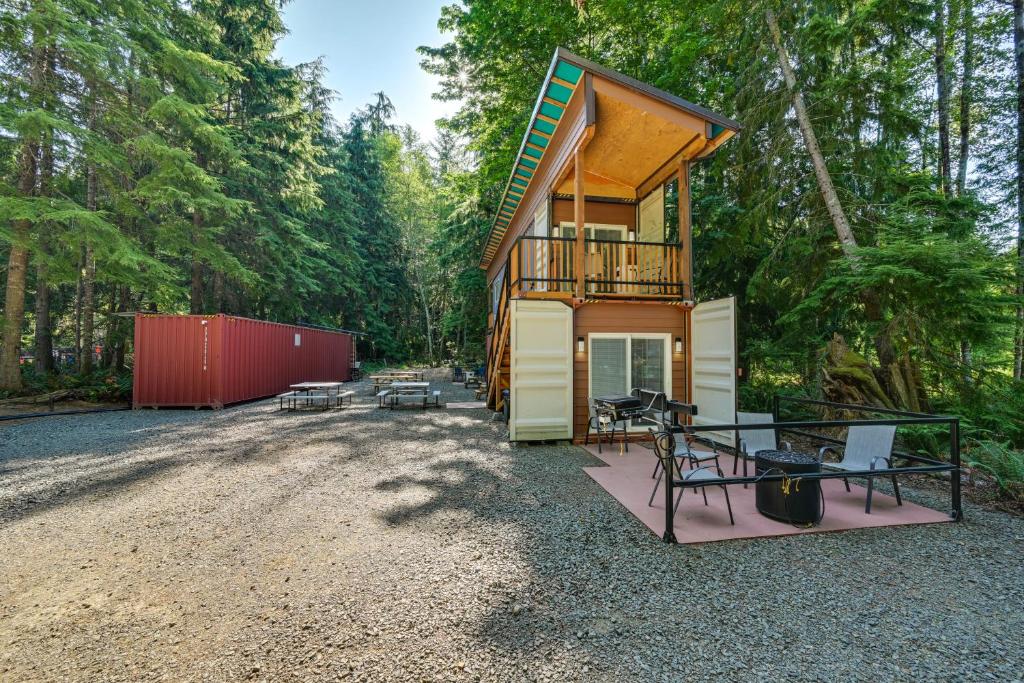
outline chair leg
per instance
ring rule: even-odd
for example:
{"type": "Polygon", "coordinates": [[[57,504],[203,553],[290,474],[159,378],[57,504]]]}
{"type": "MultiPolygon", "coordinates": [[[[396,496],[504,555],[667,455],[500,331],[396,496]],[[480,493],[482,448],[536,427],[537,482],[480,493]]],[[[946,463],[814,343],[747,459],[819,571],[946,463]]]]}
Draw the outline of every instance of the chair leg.
{"type": "Polygon", "coordinates": [[[677,511],[682,499],[684,490],[681,488],[673,508],[673,517],[677,511]]]}
{"type": "Polygon", "coordinates": [[[866,514],[870,514],[871,510],[871,506],[873,489],[873,477],[868,477],[866,502],[865,511],[866,514]]]}
{"type": "Polygon", "coordinates": [[[735,525],[733,514],[727,486],[723,485],[722,488],[726,499],[728,512],[729,512],[730,520],[731,525],[735,525]]]}
{"type": "Polygon", "coordinates": [[[700,488],[701,493],[703,496],[705,506],[708,506],[708,501],[706,495],[706,487],[701,486],[703,487],[700,488]]]}
{"type": "Polygon", "coordinates": [[[902,506],[902,501],[899,487],[896,475],[891,477],[897,504],[898,506],[902,506]]]}
{"type": "Polygon", "coordinates": [[[648,505],[649,507],[653,505],[653,500],[657,492],[661,482],[663,474],[663,472],[658,474],[654,488],[651,495],[649,499],[648,505]]]}
{"type": "Polygon", "coordinates": [[[845,486],[847,492],[851,492],[850,484],[849,483],[848,479],[844,477],[843,479],[845,486]]]}
{"type": "Polygon", "coordinates": [[[737,449],[734,461],[734,465],[732,474],[735,476],[737,475],[737,471],[739,460],[744,455],[737,449]]]}
{"type": "Polygon", "coordinates": [[[659,458],[657,461],[656,459],[656,464],[651,476],[651,478],[654,478],[658,473],[661,468],[661,462],[659,458]]]}
{"type": "Polygon", "coordinates": [[[629,452],[628,443],[628,434],[627,427],[624,423],[622,430],[623,434],[624,446],[624,450],[627,454],[629,452]]]}

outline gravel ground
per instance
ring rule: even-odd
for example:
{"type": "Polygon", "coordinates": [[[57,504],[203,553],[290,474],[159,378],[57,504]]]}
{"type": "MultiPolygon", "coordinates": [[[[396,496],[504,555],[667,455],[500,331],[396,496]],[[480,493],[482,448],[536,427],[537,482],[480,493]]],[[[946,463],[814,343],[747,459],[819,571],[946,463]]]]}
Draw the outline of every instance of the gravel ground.
{"type": "MultiPolygon", "coordinates": [[[[484,410],[380,411],[365,384],[353,408],[342,411],[280,414],[269,401],[218,411],[146,411],[50,418],[0,427],[0,680],[412,680],[591,681],[706,680],[1020,680],[1024,671],[1024,519],[968,506],[966,523],[883,529],[673,547],[663,545],[579,469],[597,462],[582,450],[566,445],[511,447],[502,426],[484,410]]],[[[444,400],[467,400],[468,392],[444,382],[444,400]]],[[[929,500],[909,485],[907,497],[929,500]]]]}

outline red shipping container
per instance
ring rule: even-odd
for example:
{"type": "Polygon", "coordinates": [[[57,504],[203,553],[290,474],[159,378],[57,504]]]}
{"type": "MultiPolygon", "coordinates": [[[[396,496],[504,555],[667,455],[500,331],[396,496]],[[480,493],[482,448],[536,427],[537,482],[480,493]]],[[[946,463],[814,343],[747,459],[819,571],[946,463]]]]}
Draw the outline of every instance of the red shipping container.
{"type": "Polygon", "coordinates": [[[305,381],[349,381],[354,357],[353,338],[350,334],[313,328],[260,321],[225,315],[166,315],[141,313],[135,316],[134,351],[133,407],[222,407],[228,404],[275,395],[288,390],[289,385],[305,381]]]}

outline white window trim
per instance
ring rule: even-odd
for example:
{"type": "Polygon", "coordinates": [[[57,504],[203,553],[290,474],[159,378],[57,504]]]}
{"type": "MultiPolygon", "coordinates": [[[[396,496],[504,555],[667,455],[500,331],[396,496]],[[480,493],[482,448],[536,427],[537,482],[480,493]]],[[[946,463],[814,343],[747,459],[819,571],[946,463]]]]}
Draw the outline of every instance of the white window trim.
{"type": "MultiPolygon", "coordinates": [[[[632,339],[660,339],[664,341],[664,372],[663,383],[666,388],[665,394],[668,400],[672,400],[672,334],[666,333],[600,332],[602,333],[588,333],[587,349],[588,399],[593,396],[592,383],[592,370],[591,361],[593,357],[592,346],[592,339],[626,339],[627,373],[627,392],[632,390],[631,362],[632,352],[632,339]]],[[[632,432],[645,431],[646,427],[629,425],[628,430],[632,432]]]]}
{"type": "MultiPolygon", "coordinates": [[[[622,233],[622,241],[627,241],[628,233],[628,229],[626,225],[618,224],[601,224],[586,222],[584,224],[585,228],[598,229],[615,229],[622,233]]],[[[559,224],[559,236],[563,234],[563,228],[571,227],[575,228],[575,221],[561,221],[559,224]]]]}

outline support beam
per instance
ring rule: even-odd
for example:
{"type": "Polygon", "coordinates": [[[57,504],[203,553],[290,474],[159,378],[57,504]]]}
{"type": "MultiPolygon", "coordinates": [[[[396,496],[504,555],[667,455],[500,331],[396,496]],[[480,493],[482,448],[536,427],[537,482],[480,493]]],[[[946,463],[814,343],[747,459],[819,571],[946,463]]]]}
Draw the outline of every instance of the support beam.
{"type": "Polygon", "coordinates": [[[681,278],[686,288],[685,298],[692,299],[694,295],[692,287],[693,279],[692,230],[690,190],[690,161],[685,159],[680,161],[678,169],[679,234],[680,244],[682,248],[681,278]]]}
{"type": "Polygon", "coordinates": [[[585,213],[584,142],[575,149],[574,160],[574,218],[576,234],[575,255],[576,285],[576,297],[582,299],[585,295],[585,276],[586,270],[584,261],[585,257],[585,213]]]}

